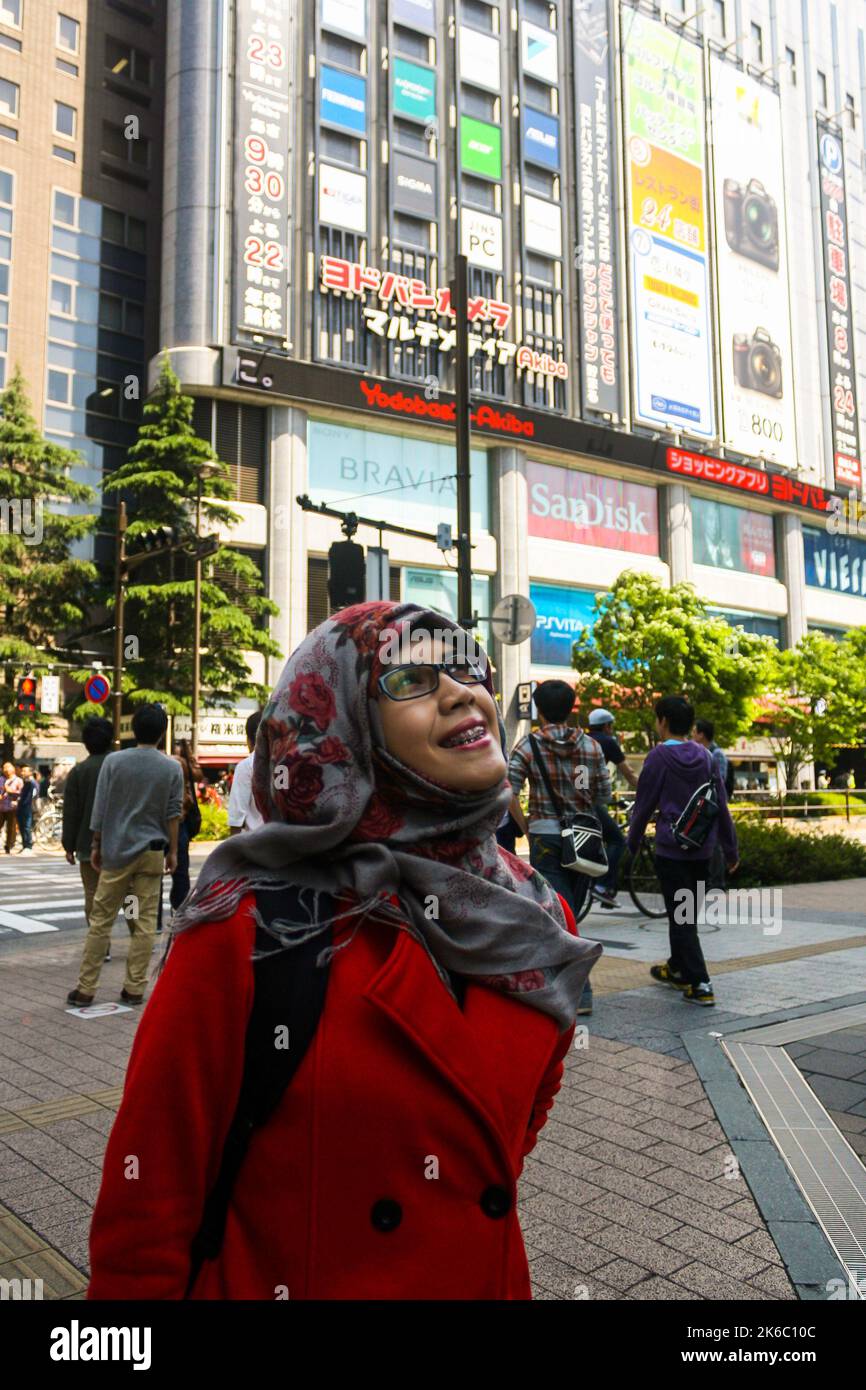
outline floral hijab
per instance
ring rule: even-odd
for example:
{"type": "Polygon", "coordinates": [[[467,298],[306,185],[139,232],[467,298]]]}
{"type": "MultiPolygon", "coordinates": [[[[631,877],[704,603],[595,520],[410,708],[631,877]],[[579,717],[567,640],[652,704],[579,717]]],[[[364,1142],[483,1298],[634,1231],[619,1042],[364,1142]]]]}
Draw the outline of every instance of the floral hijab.
{"type": "Polygon", "coordinates": [[[266,824],[221,843],[207,859],[194,890],[173,920],[172,936],[197,923],[232,916],[244,894],[293,885],[308,892],[309,917],[306,922],[274,924],[282,944],[289,947],[322,931],[331,923],[317,913],[317,894],[331,894],[353,905],[338,917],[374,918],[409,932],[429,954],[447,988],[453,973],[506,992],[520,992],[523,1002],[552,1015],[563,1030],[571,1026],[588,972],[602,947],[569,934],[559,898],[536,871],[499,847],[494,833],[512,796],[507,780],[479,794],[443,788],[397,760],[386,748],[377,706],[382,642],[422,620],[439,629],[459,630],[451,620],[412,604],[371,602],[344,609],[312,631],[291,656],[260,720],[253,767],[254,796],[266,824]]]}

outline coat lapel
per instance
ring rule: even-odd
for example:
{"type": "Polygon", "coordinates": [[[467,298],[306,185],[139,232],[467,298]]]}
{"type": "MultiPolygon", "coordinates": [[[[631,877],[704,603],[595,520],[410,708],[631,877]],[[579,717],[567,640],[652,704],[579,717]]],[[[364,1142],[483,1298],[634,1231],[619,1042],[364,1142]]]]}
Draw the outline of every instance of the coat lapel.
{"type": "Polygon", "coordinates": [[[395,1023],[475,1109],[512,1164],[514,1156],[515,1131],[522,1138],[538,1086],[559,1034],[554,1020],[486,986],[468,984],[463,1011],[445,989],[424,949],[407,932],[400,930],[391,953],[365,990],[365,995],[395,1023]]]}

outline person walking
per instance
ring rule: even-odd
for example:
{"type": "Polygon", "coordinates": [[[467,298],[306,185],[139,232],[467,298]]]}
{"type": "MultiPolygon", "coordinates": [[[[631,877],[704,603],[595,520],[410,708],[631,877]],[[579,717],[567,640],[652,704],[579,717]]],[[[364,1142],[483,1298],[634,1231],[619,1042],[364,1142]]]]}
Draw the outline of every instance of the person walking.
{"type": "Polygon", "coordinates": [[[184,738],[179,741],[174,757],[180,766],[183,779],[183,798],[180,824],[178,834],[177,868],[172,875],[170,898],[171,909],[176,910],[185,899],[190,889],[189,845],[201,829],[202,819],[197,790],[198,784],[204,780],[204,774],[188,740],[184,738]]]}
{"type": "Polygon", "coordinates": [[[15,767],[11,761],[5,761],[2,766],[2,777],[0,777],[0,824],[5,832],[4,848],[6,855],[11,854],[16,842],[17,832],[17,809],[23,785],[22,779],[16,774],[15,767]]]}
{"type": "MultiPolygon", "coordinates": [[[[522,834],[529,834],[530,862],[568,903],[576,919],[580,915],[590,883],[588,876],[563,867],[561,860],[561,817],[571,812],[593,812],[596,803],[608,801],[611,793],[610,779],[599,743],[569,722],[576,699],[575,689],[565,681],[552,679],[538,684],[533,697],[542,724],[538,730],[518,741],[509,759],[508,776],[514,794],[510,811],[522,834]],[[529,818],[524,817],[518,796],[527,779],[529,783],[529,818]],[[557,801],[553,802],[546,787],[540,759],[557,801]]],[[[589,978],[578,1011],[583,1017],[592,1013],[592,991],[589,978]]]]}
{"type": "Polygon", "coordinates": [[[170,948],[136,1035],[120,1108],[110,1136],[92,1226],[90,1300],[530,1299],[532,1290],[516,1204],[518,1178],[559,1088],[584,978],[601,948],[576,936],[572,914],[543,878],[497,846],[494,830],[511,798],[490,665],[451,620],[413,605],[371,601],[337,613],[311,632],[291,656],[263,715],[255,750],[254,795],[266,824],[217,845],[173,924],[170,948]],[[283,1056],[282,1083],[258,1123],[248,1124],[244,1081],[283,1056]],[[389,638],[407,632],[425,639],[423,658],[402,663],[389,638]],[[293,1043],[280,1054],[262,997],[274,998],[293,1043]],[[231,1173],[215,1185],[223,1152],[235,1157],[231,1173]],[[128,1182],[129,1154],[138,1156],[137,1182],[128,1182]],[[274,970],[289,983],[269,990],[274,970]],[[299,1051],[290,1081],[283,1064],[299,1051]],[[246,1151],[235,1139],[253,1129],[246,1151]],[[260,1029],[263,1049],[249,1062],[260,1029]]]}
{"type": "MultiPolygon", "coordinates": [[[[711,754],[724,789],[729,800],[733,792],[733,771],[731,763],[722,749],[715,741],[715,727],[713,721],[699,717],[695,722],[693,739],[711,754]]],[[[710,857],[707,875],[707,886],[709,891],[726,891],[726,875],[724,853],[718,837],[710,857]]]]}
{"type": "MultiPolygon", "coordinates": [[[[600,801],[596,803],[593,809],[602,826],[609,866],[607,874],[592,883],[591,891],[605,909],[615,908],[619,864],[625,849],[625,836],[605,803],[600,801]]],[[[626,760],[626,756],[614,734],[614,717],[607,709],[597,708],[590,712],[588,723],[589,734],[601,747],[606,764],[612,764],[633,790],[637,787],[638,777],[626,760]]]]}
{"type": "Polygon", "coordinates": [[[238,835],[241,831],[258,829],[264,822],[252,794],[252,780],[254,760],[254,752],[257,734],[262,715],[262,711],[255,711],[246,721],[246,739],[249,752],[236,766],[232,780],[228,806],[228,819],[230,835],[238,835]]]}
{"type": "MultiPolygon", "coordinates": [[[[113,742],[113,727],[111,721],[103,717],[92,717],[85,720],[82,727],[82,740],[88,756],[72,768],[66,780],[63,800],[61,841],[68,863],[73,866],[77,861],[84,892],[84,915],[89,928],[92,907],[100,872],[91,864],[92,838],[90,824],[99,773],[113,742]]],[[[104,959],[111,960],[110,932],[104,959]]]]}
{"type": "Polygon", "coordinates": [[[114,919],[124,900],[131,896],[134,910],[128,919],[132,929],[121,1001],[137,1005],[142,1002],[155,935],[158,896],[161,890],[163,863],[170,874],[176,868],[178,833],[183,796],[183,778],[180,765],[157,748],[167,729],[166,711],[159,705],[142,705],[133,714],[132,725],[137,747],[108,754],[99,772],[90,824],[92,832],[91,864],[99,873],[77,985],[66,998],[69,1005],[86,1007],[93,1001],[114,919]]]}
{"type": "Polygon", "coordinates": [[[33,856],[33,835],[34,801],[38,792],[37,784],[33,776],[32,770],[29,765],[24,764],[20,769],[20,776],[22,787],[19,797],[16,815],[18,828],[21,838],[22,846],[20,851],[22,855],[33,856]]]}
{"type": "Polygon", "coordinates": [[[629,852],[636,854],[651,816],[658,810],[655,844],[655,862],[669,920],[670,956],[667,962],[650,967],[654,980],[682,991],[685,1001],[711,1007],[716,1002],[698,935],[698,911],[706,892],[709,860],[718,839],[729,871],[736,871],[738,860],[737,836],[728,807],[724,783],[710,753],[688,737],[694,723],[694,707],[681,696],[665,696],[655,704],[656,728],[661,742],[649,752],[640,775],[627,841],[629,852]],[[682,849],[672,827],[701,786],[712,781],[718,805],[718,816],[700,847],[682,849]]]}

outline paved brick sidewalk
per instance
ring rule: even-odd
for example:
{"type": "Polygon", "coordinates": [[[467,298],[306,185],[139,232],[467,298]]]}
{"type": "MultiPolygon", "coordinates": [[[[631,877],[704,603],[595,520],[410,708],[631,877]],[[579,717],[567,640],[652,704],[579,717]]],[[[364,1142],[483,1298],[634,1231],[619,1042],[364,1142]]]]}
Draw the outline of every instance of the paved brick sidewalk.
{"type": "MultiPolygon", "coordinates": [[[[600,999],[585,1048],[569,1054],[563,1088],[537,1148],[527,1161],[521,1193],[522,1222],[538,1299],[792,1299],[796,1296],[745,1182],[731,1163],[731,1152],[691,1063],[669,1053],[600,1035],[607,1002],[600,999]]],[[[4,941],[0,955],[5,985],[0,1006],[0,1278],[43,1278],[45,1297],[80,1298],[86,1285],[88,1223],[100,1179],[102,1158],[139,1013],[83,1021],[65,1013],[62,1002],[75,977],[83,933],[71,930],[61,936],[4,941]]],[[[104,970],[100,999],[118,998],[126,944],[119,929],[115,932],[115,958],[104,970]]],[[[616,1006],[641,1011],[643,989],[616,995],[616,1006]]],[[[699,1027],[708,1015],[676,1001],[689,1027],[699,1027]]]]}

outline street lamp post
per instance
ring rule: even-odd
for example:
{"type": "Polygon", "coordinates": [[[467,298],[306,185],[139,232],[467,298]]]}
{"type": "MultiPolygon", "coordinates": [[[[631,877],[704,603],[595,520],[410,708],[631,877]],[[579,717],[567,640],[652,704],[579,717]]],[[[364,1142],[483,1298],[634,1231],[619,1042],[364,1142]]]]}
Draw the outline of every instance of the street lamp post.
{"type": "Polygon", "coordinates": [[[193,665],[191,715],[191,743],[193,755],[198,755],[198,730],[200,699],[200,656],[201,634],[201,584],[202,558],[198,544],[201,538],[201,511],[203,479],[208,476],[214,476],[221,470],[216,462],[204,460],[198,465],[196,472],[197,483],[195,528],[196,546],[194,580],[194,610],[193,665]]]}

